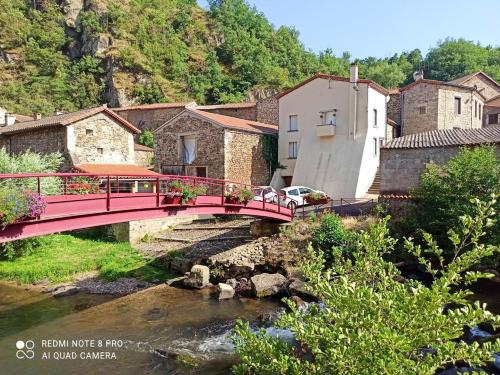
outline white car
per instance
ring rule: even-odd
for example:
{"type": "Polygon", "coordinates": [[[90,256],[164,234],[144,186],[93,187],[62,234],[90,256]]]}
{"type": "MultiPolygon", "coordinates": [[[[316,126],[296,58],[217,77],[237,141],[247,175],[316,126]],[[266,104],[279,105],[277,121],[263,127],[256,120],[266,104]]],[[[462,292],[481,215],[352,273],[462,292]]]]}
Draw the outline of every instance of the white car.
{"type": "Polygon", "coordinates": [[[326,196],[328,195],[324,192],[307,187],[303,186],[289,186],[291,187],[284,188],[280,190],[280,196],[281,204],[287,207],[292,209],[306,205],[304,197],[312,192],[316,192],[326,196]]]}
{"type": "Polygon", "coordinates": [[[254,196],[253,200],[258,201],[262,201],[263,197],[264,197],[266,202],[276,202],[277,193],[275,189],[273,187],[269,186],[259,186],[252,189],[254,196]]]}

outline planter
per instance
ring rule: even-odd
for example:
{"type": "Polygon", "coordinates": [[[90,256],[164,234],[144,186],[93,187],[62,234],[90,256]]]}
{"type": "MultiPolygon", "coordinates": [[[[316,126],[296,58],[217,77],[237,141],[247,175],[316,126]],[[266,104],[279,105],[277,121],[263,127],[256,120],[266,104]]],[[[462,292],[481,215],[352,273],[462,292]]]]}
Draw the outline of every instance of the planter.
{"type": "Polygon", "coordinates": [[[182,202],[182,196],[166,196],[165,199],[165,203],[167,204],[176,205],[180,205],[182,202]]]}
{"type": "Polygon", "coordinates": [[[196,202],[196,198],[192,198],[194,199],[190,199],[186,201],[187,202],[183,204],[185,205],[194,205],[196,202]]]}
{"type": "Polygon", "coordinates": [[[238,197],[228,196],[226,197],[225,198],[225,203],[230,204],[235,204],[237,205],[242,204],[239,199],[238,197]]]}
{"type": "Polygon", "coordinates": [[[328,198],[326,197],[324,198],[314,200],[310,199],[306,199],[306,203],[312,205],[319,205],[328,203],[328,198]]]}

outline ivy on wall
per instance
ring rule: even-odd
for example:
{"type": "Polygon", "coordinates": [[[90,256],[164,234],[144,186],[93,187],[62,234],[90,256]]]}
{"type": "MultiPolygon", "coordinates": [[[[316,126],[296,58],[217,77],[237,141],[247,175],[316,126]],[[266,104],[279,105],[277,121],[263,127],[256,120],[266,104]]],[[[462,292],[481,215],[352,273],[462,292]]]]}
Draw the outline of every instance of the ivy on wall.
{"type": "Polygon", "coordinates": [[[284,166],[279,163],[278,156],[278,139],[277,135],[271,134],[266,134],[262,136],[262,156],[266,162],[271,178],[275,171],[275,170],[279,168],[284,168],[284,166]]]}

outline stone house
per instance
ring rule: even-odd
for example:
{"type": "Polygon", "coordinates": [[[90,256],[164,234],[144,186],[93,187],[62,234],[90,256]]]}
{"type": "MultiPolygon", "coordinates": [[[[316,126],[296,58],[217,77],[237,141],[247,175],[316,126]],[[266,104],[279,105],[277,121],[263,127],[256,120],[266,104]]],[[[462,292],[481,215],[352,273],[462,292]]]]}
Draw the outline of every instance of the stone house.
{"type": "Polygon", "coordinates": [[[484,119],[483,126],[496,125],[500,125],[500,95],[492,98],[485,103],[484,110],[484,119]]]}
{"type": "Polygon", "coordinates": [[[81,164],[126,164],[131,165],[135,163],[134,136],[141,132],[135,126],[104,106],[102,106],[30,121],[16,123],[0,127],[0,147],[5,147],[8,153],[17,154],[29,150],[43,154],[59,152],[64,156],[64,165],[63,170],[70,170],[73,166],[81,164]]]}
{"type": "Polygon", "coordinates": [[[449,83],[462,85],[474,88],[477,88],[478,91],[485,99],[487,101],[491,99],[500,95],[500,84],[492,78],[487,75],[481,71],[479,71],[451,81],[449,83]]]}
{"type": "Polygon", "coordinates": [[[483,94],[485,89],[458,83],[437,81],[423,78],[423,71],[415,74],[415,81],[390,94],[390,99],[388,105],[388,117],[396,123],[401,136],[435,130],[459,128],[463,129],[480,128],[482,124],[484,103],[486,98],[483,94]]]}
{"type": "Polygon", "coordinates": [[[358,78],[358,67],[353,63],[350,70],[350,77],[341,77],[319,73],[313,76],[279,95],[279,162],[287,168],[276,170],[271,184],[276,188],[293,185],[302,185],[323,191],[335,199],[364,197],[375,180],[379,163],[379,148],[385,143],[388,132],[386,109],[389,91],[372,81],[358,78]]]}
{"type": "Polygon", "coordinates": [[[263,185],[269,183],[270,175],[266,162],[262,153],[262,137],[267,136],[276,136],[278,131],[277,126],[203,111],[193,108],[188,108],[161,126],[154,131],[154,142],[155,170],[165,174],[188,175],[229,180],[240,183],[255,185],[263,185]]]}
{"type": "Polygon", "coordinates": [[[418,186],[420,180],[420,176],[429,163],[444,164],[452,157],[458,154],[461,146],[471,147],[488,143],[497,145],[497,150],[500,155],[500,126],[492,126],[487,128],[473,129],[450,129],[436,130],[415,134],[405,135],[388,143],[381,149],[380,172],[381,177],[380,190],[381,197],[386,200],[407,198],[412,189],[418,186]]]}

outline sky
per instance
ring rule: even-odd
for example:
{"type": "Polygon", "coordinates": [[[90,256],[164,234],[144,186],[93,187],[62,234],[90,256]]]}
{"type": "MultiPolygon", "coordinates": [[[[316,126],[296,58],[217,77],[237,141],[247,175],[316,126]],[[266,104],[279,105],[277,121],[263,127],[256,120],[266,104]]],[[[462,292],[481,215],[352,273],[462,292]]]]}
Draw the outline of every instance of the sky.
{"type": "MultiPolygon", "coordinates": [[[[418,47],[424,54],[439,41],[447,37],[462,38],[486,45],[500,46],[500,0],[420,0],[416,1],[398,0],[247,0],[266,16],[275,27],[283,25],[295,27],[300,33],[300,38],[306,47],[316,53],[330,47],[336,55],[340,55],[345,51],[349,51],[353,57],[364,58],[370,56],[385,57],[418,47]]],[[[202,7],[207,7],[207,0],[197,0],[202,7]]]]}

